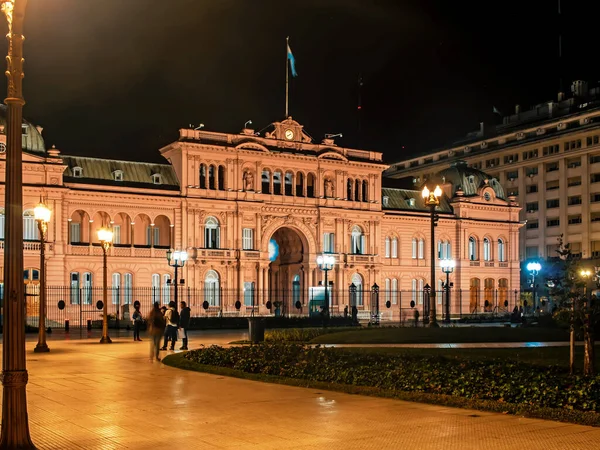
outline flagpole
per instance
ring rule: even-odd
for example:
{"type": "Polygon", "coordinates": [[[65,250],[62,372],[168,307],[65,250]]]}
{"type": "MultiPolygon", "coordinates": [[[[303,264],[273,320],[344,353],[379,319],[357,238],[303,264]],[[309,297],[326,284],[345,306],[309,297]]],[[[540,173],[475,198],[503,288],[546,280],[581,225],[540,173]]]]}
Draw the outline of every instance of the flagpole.
{"type": "Polygon", "coordinates": [[[285,116],[286,120],[288,118],[289,100],[289,78],[288,57],[289,35],[287,38],[286,36],[286,60],[285,58],[286,66],[286,89],[285,98],[286,102],[285,107],[285,116]]]}

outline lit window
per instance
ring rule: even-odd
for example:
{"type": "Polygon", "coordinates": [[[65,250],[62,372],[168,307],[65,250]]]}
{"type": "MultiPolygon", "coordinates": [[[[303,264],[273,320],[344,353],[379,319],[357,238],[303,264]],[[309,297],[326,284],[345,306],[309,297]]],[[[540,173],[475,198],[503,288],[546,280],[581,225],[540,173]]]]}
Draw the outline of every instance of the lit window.
{"type": "Polygon", "coordinates": [[[153,184],[159,185],[162,184],[162,175],[157,173],[152,175],[152,180],[153,184]]]}
{"type": "Polygon", "coordinates": [[[114,181],[123,181],[123,171],[119,170],[116,170],[112,172],[114,181]]]}
{"type": "Polygon", "coordinates": [[[80,178],[83,176],[83,169],[80,167],[73,167],[72,171],[73,175],[73,177],[80,178]]]}

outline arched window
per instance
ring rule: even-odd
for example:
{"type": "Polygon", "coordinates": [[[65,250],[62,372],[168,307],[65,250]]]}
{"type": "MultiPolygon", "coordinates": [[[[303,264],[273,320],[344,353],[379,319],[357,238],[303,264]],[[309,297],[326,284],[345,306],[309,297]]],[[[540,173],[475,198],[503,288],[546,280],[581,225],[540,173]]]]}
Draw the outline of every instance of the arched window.
{"type": "Polygon", "coordinates": [[[212,217],[208,217],[205,222],[205,248],[214,249],[220,248],[220,229],[219,224],[216,218],[212,217]]]}
{"type": "Polygon", "coordinates": [[[368,202],[369,198],[368,197],[368,182],[367,180],[363,180],[362,183],[362,199],[364,202],[368,202]]]}
{"type": "Polygon", "coordinates": [[[504,240],[501,238],[499,238],[497,244],[498,242],[498,261],[502,262],[506,261],[505,244],[504,240]]]}
{"type": "Polygon", "coordinates": [[[491,246],[489,238],[485,237],[483,241],[483,243],[484,261],[491,261],[491,246]]]}
{"type": "Polygon", "coordinates": [[[508,279],[502,278],[498,280],[498,299],[499,305],[498,303],[499,308],[508,310],[511,304],[505,305],[508,300],[508,279]]]}
{"type": "Polygon", "coordinates": [[[391,303],[391,280],[388,278],[386,278],[385,281],[385,290],[384,288],[385,294],[385,300],[386,304],[389,300],[391,303]]]}
{"type": "Polygon", "coordinates": [[[293,173],[289,172],[285,172],[285,187],[284,191],[285,195],[290,196],[293,194],[293,173]]]}
{"type": "Polygon", "coordinates": [[[418,289],[418,280],[416,279],[412,279],[411,284],[411,290],[412,294],[411,296],[411,300],[415,302],[415,304],[417,303],[418,293],[417,295],[418,289]]]}
{"type": "Polygon", "coordinates": [[[199,187],[203,189],[205,189],[208,187],[207,182],[207,167],[205,164],[201,164],[200,166],[199,181],[199,187]]]}
{"type": "Polygon", "coordinates": [[[225,190],[225,167],[221,165],[218,168],[218,190],[225,190]]]}
{"type": "Polygon", "coordinates": [[[211,165],[208,169],[208,188],[212,190],[216,190],[217,186],[216,185],[216,171],[215,166],[211,165]]]}
{"type": "Polygon", "coordinates": [[[261,190],[263,194],[270,194],[270,186],[271,174],[269,170],[267,169],[263,169],[261,177],[261,190]]]}
{"type": "Polygon", "coordinates": [[[480,280],[477,278],[471,278],[470,283],[470,298],[469,313],[477,313],[480,305],[480,280]]]}
{"type": "Polygon", "coordinates": [[[79,273],[77,272],[72,272],[70,275],[70,289],[71,287],[70,295],[71,299],[71,304],[78,305],[79,303],[79,294],[80,282],[79,273]]]}
{"type": "Polygon", "coordinates": [[[124,304],[132,304],[133,290],[132,274],[130,273],[125,273],[124,276],[124,281],[123,294],[124,304]]]}
{"type": "Polygon", "coordinates": [[[356,287],[356,306],[363,306],[363,280],[361,275],[357,273],[356,273],[352,276],[351,281],[356,287]]]}
{"type": "Polygon", "coordinates": [[[419,279],[417,288],[418,290],[418,302],[419,304],[423,304],[424,294],[424,281],[423,279],[419,279]]]}
{"type": "Polygon", "coordinates": [[[365,237],[360,227],[355,225],[352,229],[351,234],[351,246],[350,253],[355,254],[365,254],[366,245],[365,242],[365,237]]]}
{"type": "Polygon", "coordinates": [[[477,250],[477,241],[475,237],[471,236],[469,239],[468,248],[469,260],[474,261],[478,259],[477,250]]]}
{"type": "Polygon", "coordinates": [[[160,302],[160,275],[158,274],[153,274],[152,277],[151,281],[152,301],[153,303],[160,302]]]}
{"type": "MultiPolygon", "coordinates": [[[[255,287],[255,283],[253,282],[244,282],[244,305],[247,306],[254,306],[255,287]]],[[[295,299],[294,302],[295,304],[295,299]]]]}
{"type": "Polygon", "coordinates": [[[385,258],[390,258],[391,254],[391,241],[389,237],[386,237],[385,240],[385,258]]]}
{"type": "Polygon", "coordinates": [[[391,257],[394,258],[398,258],[398,239],[395,237],[393,237],[391,243],[391,257]]]}
{"type": "Polygon", "coordinates": [[[391,288],[391,301],[393,305],[397,304],[398,300],[398,281],[396,278],[392,279],[391,288]]]}
{"type": "Polygon", "coordinates": [[[417,259],[418,253],[418,240],[415,238],[413,238],[412,241],[412,259],[417,259]]]}
{"type": "Polygon", "coordinates": [[[307,193],[307,197],[312,198],[314,198],[315,192],[315,176],[312,172],[307,175],[307,190],[306,188],[307,193]]]}
{"type": "Polygon", "coordinates": [[[492,278],[486,278],[484,281],[484,310],[491,313],[496,305],[496,299],[494,294],[495,280],[492,278]],[[485,301],[487,301],[487,306],[485,306],[485,301]]]}
{"type": "Polygon", "coordinates": [[[296,196],[300,197],[304,197],[304,176],[302,172],[297,172],[296,177],[296,196]]]}
{"type": "Polygon", "coordinates": [[[353,180],[349,178],[347,181],[347,200],[353,200],[353,180]]]}
{"type": "MultiPolygon", "coordinates": [[[[171,281],[170,274],[164,274],[163,277],[163,281],[162,288],[163,292],[162,295],[163,299],[163,303],[168,304],[171,300],[171,291],[170,293],[171,281]]],[[[179,305],[176,306],[179,307],[179,305]]]]}
{"type": "Polygon", "coordinates": [[[422,237],[418,242],[418,259],[424,259],[424,240],[422,237]]]}
{"type": "Polygon", "coordinates": [[[120,273],[113,273],[112,276],[112,303],[115,304],[119,305],[120,304],[121,294],[121,277],[120,273]]]}
{"type": "Polygon", "coordinates": [[[282,173],[279,171],[274,171],[273,174],[273,193],[276,195],[282,195],[282,173]]]}
{"type": "Polygon", "coordinates": [[[220,306],[220,288],[219,275],[213,270],[209,270],[205,277],[205,287],[204,285],[205,300],[209,302],[209,306],[220,306]]]}
{"type": "Polygon", "coordinates": [[[441,240],[442,241],[438,241],[438,258],[441,259],[449,259],[452,257],[451,252],[451,248],[450,243],[449,241],[441,240]]]}
{"type": "Polygon", "coordinates": [[[92,280],[92,275],[89,271],[83,274],[82,281],[82,289],[83,303],[87,305],[92,304],[92,296],[93,292],[92,285],[93,287],[92,280]]]}
{"type": "Polygon", "coordinates": [[[35,220],[34,214],[32,210],[28,210],[23,212],[23,239],[27,241],[39,240],[39,234],[37,224],[35,220]]]}
{"type": "Polygon", "coordinates": [[[361,190],[361,181],[357,179],[358,180],[355,180],[354,199],[356,201],[360,201],[361,197],[360,198],[361,190]]]}

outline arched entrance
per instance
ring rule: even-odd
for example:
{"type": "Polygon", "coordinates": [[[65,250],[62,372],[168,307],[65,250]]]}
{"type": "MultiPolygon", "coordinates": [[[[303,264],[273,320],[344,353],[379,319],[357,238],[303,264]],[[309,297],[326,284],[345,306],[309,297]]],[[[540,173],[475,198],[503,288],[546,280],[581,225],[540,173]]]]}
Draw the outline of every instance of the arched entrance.
{"type": "Polygon", "coordinates": [[[306,239],[302,233],[292,228],[283,226],[274,232],[269,242],[269,257],[270,261],[268,282],[269,296],[271,300],[273,309],[276,315],[283,315],[301,312],[294,307],[297,300],[303,305],[305,304],[304,279],[304,265],[308,252],[308,245],[306,239]]]}

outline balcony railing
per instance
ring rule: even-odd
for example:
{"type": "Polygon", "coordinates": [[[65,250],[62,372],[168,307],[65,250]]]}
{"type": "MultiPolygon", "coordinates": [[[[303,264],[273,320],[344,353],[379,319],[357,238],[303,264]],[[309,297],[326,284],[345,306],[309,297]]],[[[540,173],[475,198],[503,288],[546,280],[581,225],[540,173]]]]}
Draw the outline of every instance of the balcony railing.
{"type": "MultiPolygon", "coordinates": [[[[39,241],[24,241],[23,244],[23,250],[26,251],[39,252],[41,249],[41,245],[39,241]]],[[[51,251],[54,247],[54,243],[46,243],[46,249],[51,251]]],[[[5,244],[4,240],[0,240],[0,250],[3,250],[5,248],[5,244]]]]}

